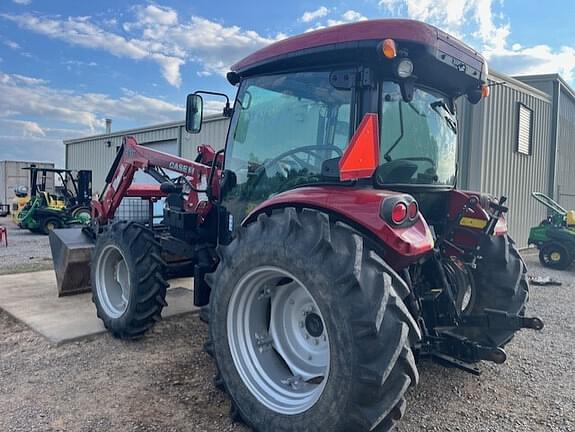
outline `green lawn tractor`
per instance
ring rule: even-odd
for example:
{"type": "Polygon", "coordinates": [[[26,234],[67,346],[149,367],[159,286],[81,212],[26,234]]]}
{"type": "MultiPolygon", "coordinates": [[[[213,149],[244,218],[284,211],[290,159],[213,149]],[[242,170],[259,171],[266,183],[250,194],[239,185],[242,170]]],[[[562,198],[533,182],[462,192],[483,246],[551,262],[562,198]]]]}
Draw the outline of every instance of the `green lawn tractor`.
{"type": "Polygon", "coordinates": [[[31,198],[18,215],[18,225],[33,232],[46,234],[55,229],[88,224],[91,218],[90,202],[92,193],[91,182],[92,171],[83,170],[75,172],[70,170],[46,168],[40,168],[32,166],[24,169],[30,170],[31,198]],[[46,189],[47,173],[54,173],[60,178],[61,186],[56,186],[54,194],[46,189]]]}
{"type": "Polygon", "coordinates": [[[542,265],[555,269],[562,270],[567,269],[575,259],[575,210],[566,210],[555,201],[541,192],[533,192],[532,195],[535,199],[547,207],[550,211],[548,218],[542,221],[538,226],[531,228],[528,242],[537,246],[539,250],[539,258],[542,265]]]}

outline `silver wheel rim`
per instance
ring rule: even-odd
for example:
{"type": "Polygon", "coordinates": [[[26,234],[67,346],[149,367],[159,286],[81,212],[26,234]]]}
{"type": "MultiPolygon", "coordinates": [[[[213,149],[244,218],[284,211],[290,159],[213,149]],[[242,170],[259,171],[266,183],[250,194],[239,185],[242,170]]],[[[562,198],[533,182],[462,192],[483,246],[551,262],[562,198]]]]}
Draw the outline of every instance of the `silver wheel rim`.
{"type": "Polygon", "coordinates": [[[242,277],[236,286],[229,302],[227,317],[228,342],[235,366],[243,382],[257,400],[270,409],[280,414],[293,415],[307,411],[317,402],[324,390],[329,373],[330,359],[329,339],[322,315],[312,296],[303,284],[287,271],[275,267],[267,266],[253,269],[242,277]]]}
{"type": "Polygon", "coordinates": [[[129,270],[125,258],[120,250],[115,245],[107,245],[102,251],[96,265],[96,291],[102,307],[107,315],[113,318],[118,318],[127,310],[131,287],[129,270]]]}

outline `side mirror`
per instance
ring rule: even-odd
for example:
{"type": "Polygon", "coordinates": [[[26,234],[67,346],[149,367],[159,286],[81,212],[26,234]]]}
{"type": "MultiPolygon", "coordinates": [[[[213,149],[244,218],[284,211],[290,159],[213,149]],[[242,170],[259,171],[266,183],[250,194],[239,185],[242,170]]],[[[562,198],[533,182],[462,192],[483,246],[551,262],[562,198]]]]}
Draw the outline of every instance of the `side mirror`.
{"type": "Polygon", "coordinates": [[[186,131],[190,133],[195,134],[199,133],[201,130],[203,114],[203,100],[201,96],[197,94],[190,94],[187,96],[186,111],[186,118],[185,123],[186,131]]]}

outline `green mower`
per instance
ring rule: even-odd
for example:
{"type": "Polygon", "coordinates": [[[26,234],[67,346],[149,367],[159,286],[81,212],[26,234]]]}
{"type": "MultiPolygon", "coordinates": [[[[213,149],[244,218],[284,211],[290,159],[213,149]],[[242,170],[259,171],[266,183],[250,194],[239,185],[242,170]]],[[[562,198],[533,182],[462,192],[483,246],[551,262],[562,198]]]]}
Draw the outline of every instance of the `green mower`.
{"type": "Polygon", "coordinates": [[[550,210],[550,214],[547,219],[543,220],[538,226],[531,228],[528,243],[536,245],[539,250],[539,257],[541,264],[547,267],[560,270],[567,269],[575,259],[575,210],[566,210],[555,201],[541,192],[533,192],[532,196],[550,210]]]}
{"type": "Polygon", "coordinates": [[[91,171],[83,170],[76,172],[70,170],[32,167],[22,168],[30,171],[31,193],[30,199],[18,214],[18,224],[20,228],[27,229],[35,233],[49,234],[54,229],[64,228],[86,224],[90,222],[91,216],[90,202],[91,198],[91,171]],[[56,187],[56,194],[48,193],[46,185],[47,173],[54,173],[59,176],[62,186],[56,187]]]}

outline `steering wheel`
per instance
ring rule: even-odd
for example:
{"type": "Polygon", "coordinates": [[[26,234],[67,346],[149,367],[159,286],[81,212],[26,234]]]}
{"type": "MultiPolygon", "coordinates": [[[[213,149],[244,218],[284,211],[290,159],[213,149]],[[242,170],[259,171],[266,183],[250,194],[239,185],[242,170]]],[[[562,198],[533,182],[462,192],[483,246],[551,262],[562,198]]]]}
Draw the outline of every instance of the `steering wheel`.
{"type": "Polygon", "coordinates": [[[317,151],[323,151],[328,150],[336,153],[340,158],[343,154],[343,151],[339,148],[335,146],[317,145],[310,145],[312,146],[307,146],[291,149],[283,153],[272,159],[265,161],[256,171],[258,172],[267,170],[275,165],[279,165],[282,160],[290,157],[302,168],[311,170],[316,168],[302,159],[294,156],[298,153],[307,153],[308,155],[317,156],[317,151]]]}

